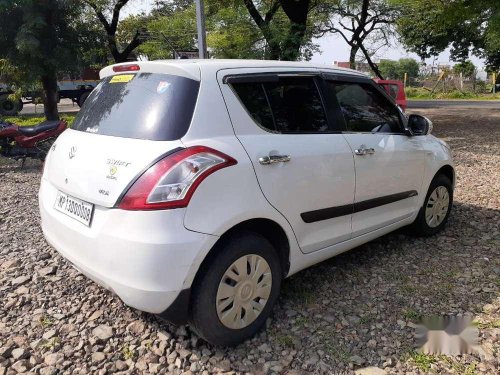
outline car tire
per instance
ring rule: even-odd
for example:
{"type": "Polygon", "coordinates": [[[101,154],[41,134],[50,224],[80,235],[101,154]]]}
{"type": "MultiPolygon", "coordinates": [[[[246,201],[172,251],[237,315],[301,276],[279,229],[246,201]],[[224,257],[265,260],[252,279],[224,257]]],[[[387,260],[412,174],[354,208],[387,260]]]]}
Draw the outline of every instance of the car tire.
{"type": "Polygon", "coordinates": [[[78,97],[77,103],[80,108],[81,108],[88,97],[90,95],[90,91],[87,91],[83,93],[78,97]]]}
{"type": "Polygon", "coordinates": [[[8,98],[9,94],[3,94],[5,95],[0,95],[0,115],[9,116],[15,116],[22,110],[23,106],[22,100],[14,101],[8,98]]]}
{"type": "Polygon", "coordinates": [[[253,232],[241,232],[224,239],[217,246],[213,255],[200,270],[193,289],[190,310],[190,323],[195,332],[209,343],[220,346],[233,346],[251,337],[259,331],[264,325],[271,312],[279,293],[282,277],[282,272],[278,255],[271,244],[265,237],[253,232]]]}
{"type": "Polygon", "coordinates": [[[437,233],[443,229],[447,222],[453,205],[453,187],[452,183],[448,177],[444,175],[438,175],[432,180],[423,205],[419,211],[417,218],[410,227],[411,233],[417,236],[431,236],[437,233]]]}

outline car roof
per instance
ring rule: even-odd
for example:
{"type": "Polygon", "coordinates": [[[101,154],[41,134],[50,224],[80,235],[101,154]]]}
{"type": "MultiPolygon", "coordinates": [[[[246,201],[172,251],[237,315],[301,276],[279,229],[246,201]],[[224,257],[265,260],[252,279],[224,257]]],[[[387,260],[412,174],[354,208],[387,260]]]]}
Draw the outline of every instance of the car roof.
{"type": "Polygon", "coordinates": [[[154,67],[154,71],[163,70],[195,79],[200,80],[202,71],[216,71],[224,69],[249,68],[264,68],[275,69],[286,68],[327,70],[337,74],[344,75],[358,76],[368,78],[366,74],[349,69],[336,67],[324,64],[315,64],[308,62],[294,62],[288,61],[266,60],[234,59],[172,59],[168,60],[139,61],[116,64],[102,69],[100,73],[101,78],[114,74],[113,69],[114,66],[131,64],[136,64],[145,70],[149,70],[154,67]]]}

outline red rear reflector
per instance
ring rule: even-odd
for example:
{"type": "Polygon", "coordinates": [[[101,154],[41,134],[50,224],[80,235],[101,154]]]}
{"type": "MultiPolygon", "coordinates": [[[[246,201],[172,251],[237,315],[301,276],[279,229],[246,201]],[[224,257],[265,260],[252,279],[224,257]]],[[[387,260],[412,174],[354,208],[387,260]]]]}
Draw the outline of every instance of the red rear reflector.
{"type": "Polygon", "coordinates": [[[113,69],[114,72],[118,72],[133,71],[138,71],[140,70],[140,66],[136,64],[128,64],[126,65],[122,65],[114,66],[113,69]]]}

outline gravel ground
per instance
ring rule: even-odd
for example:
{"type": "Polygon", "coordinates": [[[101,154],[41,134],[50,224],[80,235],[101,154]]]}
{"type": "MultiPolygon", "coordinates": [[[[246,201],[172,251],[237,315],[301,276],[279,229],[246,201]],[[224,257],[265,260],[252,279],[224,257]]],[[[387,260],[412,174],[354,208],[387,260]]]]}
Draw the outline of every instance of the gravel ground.
{"type": "Polygon", "coordinates": [[[287,374],[328,373],[402,374],[435,373],[498,373],[500,353],[500,256],[500,111],[468,111],[453,108],[453,114],[445,115],[443,110],[426,110],[435,123],[435,133],[449,142],[454,151],[458,176],[454,208],[446,230],[434,238],[416,239],[398,231],[304,271],[285,281],[281,297],[266,330],[253,339],[235,348],[215,348],[198,339],[187,327],[175,327],[127,307],[116,297],[79,274],[44,241],[39,225],[37,199],[40,165],[32,162],[22,171],[13,163],[3,161],[0,168],[0,375],[21,372],[46,374],[131,373],[272,373],[287,374]],[[480,351],[476,354],[453,357],[423,355],[414,351],[414,327],[420,316],[435,314],[467,314],[474,315],[480,334],[480,351]]]}

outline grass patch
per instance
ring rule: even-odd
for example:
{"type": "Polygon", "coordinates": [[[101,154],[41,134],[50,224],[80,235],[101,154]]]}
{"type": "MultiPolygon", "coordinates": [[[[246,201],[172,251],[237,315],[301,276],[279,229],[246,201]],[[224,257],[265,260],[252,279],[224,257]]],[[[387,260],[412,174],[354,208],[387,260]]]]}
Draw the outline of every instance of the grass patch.
{"type": "Polygon", "coordinates": [[[41,346],[42,348],[50,350],[53,350],[60,345],[60,339],[57,337],[52,337],[52,338],[42,345],[41,346]]]}
{"type": "Polygon", "coordinates": [[[372,314],[370,314],[366,315],[360,316],[360,323],[363,324],[370,324],[375,322],[376,318],[376,316],[372,314]]]}
{"type": "Polygon", "coordinates": [[[124,360],[132,359],[133,361],[136,357],[137,353],[127,344],[122,347],[121,352],[123,356],[124,360]]]}
{"type": "Polygon", "coordinates": [[[488,322],[482,322],[474,321],[473,320],[472,325],[480,329],[487,329],[500,328],[500,319],[499,319],[488,322]]]}
{"type": "Polygon", "coordinates": [[[454,360],[454,359],[444,355],[441,355],[439,358],[447,363],[457,374],[466,375],[472,375],[476,374],[476,369],[477,365],[476,363],[472,363],[468,365],[463,364],[454,360]]]}
{"type": "Polygon", "coordinates": [[[398,271],[394,272],[391,272],[387,274],[387,279],[390,281],[395,281],[408,283],[410,280],[409,276],[401,272],[396,272],[398,271]]]}
{"type": "Polygon", "coordinates": [[[308,305],[314,300],[314,296],[313,290],[309,287],[299,282],[291,282],[286,284],[283,290],[283,294],[287,297],[295,301],[295,302],[302,303],[308,305]]]}
{"type": "Polygon", "coordinates": [[[420,321],[422,316],[416,310],[409,308],[410,309],[405,309],[403,315],[405,319],[411,321],[415,323],[420,321]]]}
{"type": "MultiPolygon", "coordinates": [[[[456,99],[471,100],[469,99],[478,100],[500,100],[500,93],[492,94],[494,93],[476,93],[467,91],[453,90],[446,92],[438,91],[431,94],[430,90],[422,87],[406,87],[405,92],[408,99],[418,99],[422,100],[433,99],[456,99]]],[[[439,90],[440,86],[436,89],[439,90]]]]}
{"type": "MultiPolygon", "coordinates": [[[[30,126],[38,124],[45,121],[45,117],[38,115],[21,115],[17,116],[6,117],[2,119],[5,121],[10,122],[20,126],[30,126]]],[[[69,114],[61,114],[59,118],[66,120],[70,126],[73,122],[75,118],[76,114],[67,113],[69,114]]]]}
{"type": "Polygon", "coordinates": [[[437,362],[437,358],[435,356],[413,351],[408,354],[408,360],[409,360],[414,363],[416,367],[423,371],[427,371],[427,372],[431,370],[431,365],[437,362]]]}
{"type": "Polygon", "coordinates": [[[326,352],[334,361],[346,363],[349,362],[350,355],[349,354],[346,350],[330,341],[323,342],[323,346],[326,352]]]}
{"type": "Polygon", "coordinates": [[[276,338],[276,340],[281,346],[290,348],[294,347],[294,343],[293,338],[289,335],[281,335],[276,338]]]}
{"type": "Polygon", "coordinates": [[[39,321],[42,327],[46,328],[52,326],[54,322],[50,317],[44,315],[39,318],[39,321]]]}
{"type": "Polygon", "coordinates": [[[297,318],[294,323],[295,325],[302,328],[303,327],[306,325],[311,323],[311,319],[310,318],[303,316],[301,316],[297,318]]]}

